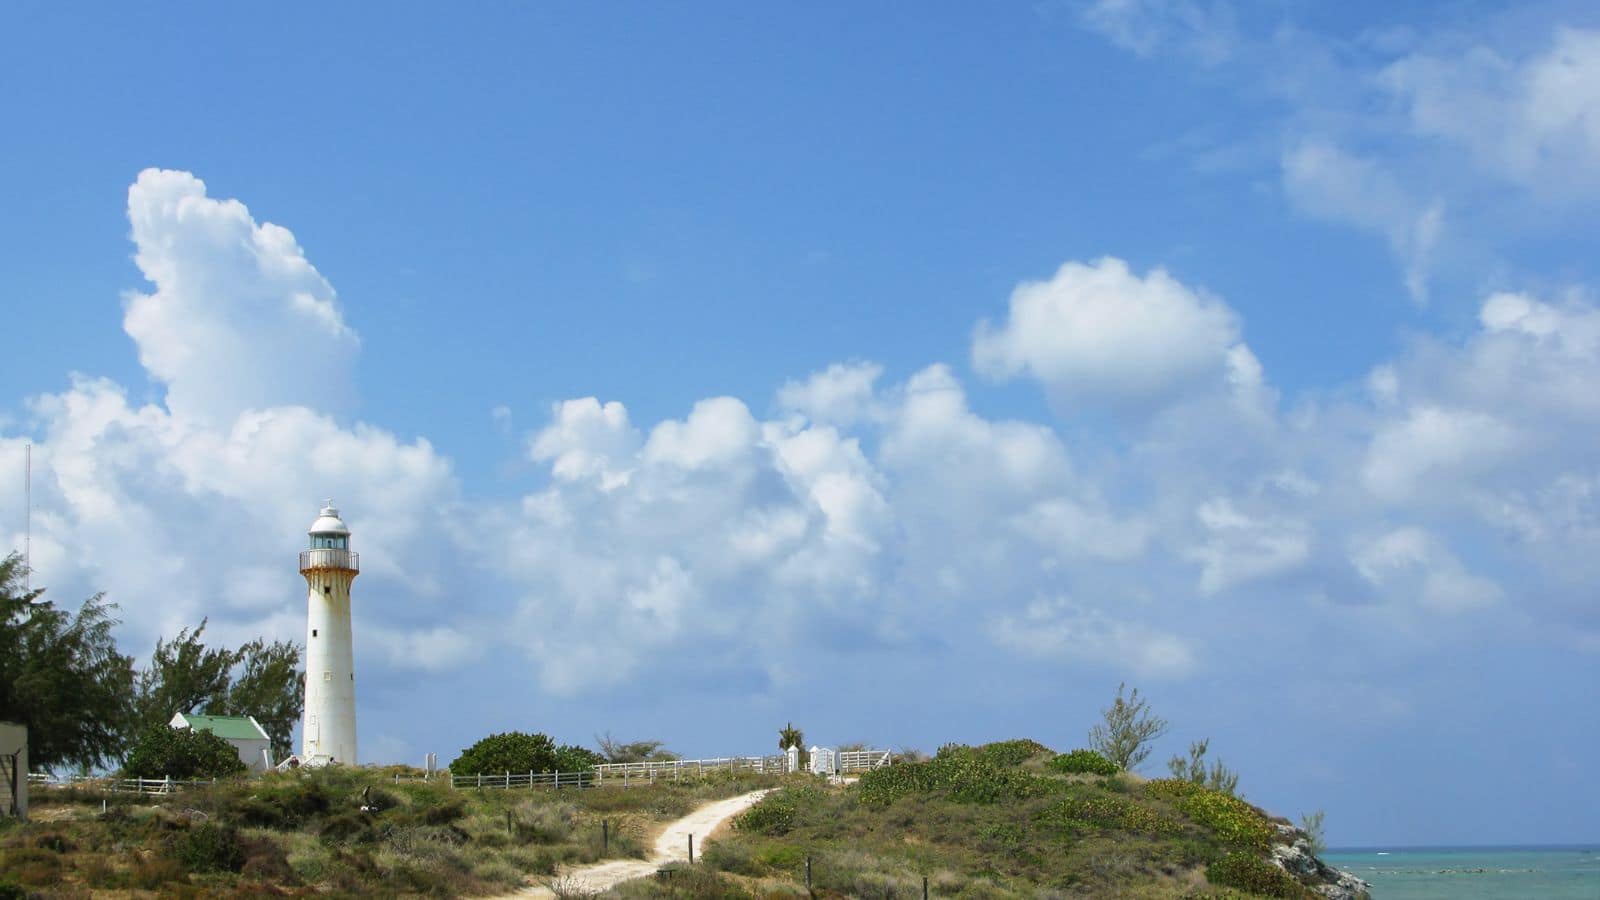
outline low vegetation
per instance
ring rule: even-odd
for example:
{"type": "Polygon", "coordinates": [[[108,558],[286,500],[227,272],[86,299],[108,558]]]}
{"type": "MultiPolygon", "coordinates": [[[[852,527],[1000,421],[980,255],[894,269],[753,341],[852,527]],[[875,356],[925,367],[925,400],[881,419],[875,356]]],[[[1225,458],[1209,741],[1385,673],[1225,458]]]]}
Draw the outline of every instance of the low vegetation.
{"type": "MultiPolygon", "coordinates": [[[[917,897],[968,897],[1309,898],[1321,896],[1273,861],[1273,848],[1298,832],[1237,796],[1238,774],[1207,758],[1208,740],[1168,764],[1174,777],[1148,780],[1134,772],[1166,727],[1137,692],[1120,689],[1089,736],[1091,747],[1059,753],[1031,739],[941,747],[931,759],[916,753],[843,785],[800,773],[781,777],[719,771],[688,779],[590,788],[453,789],[448,778],[423,779],[416,769],[335,766],[245,777],[231,747],[209,733],[150,727],[124,762],[129,775],[219,778],[160,798],[100,794],[93,787],[49,788],[35,794],[33,822],[0,821],[0,900],[25,897],[471,896],[503,893],[536,880],[550,883],[559,897],[585,895],[564,879],[569,869],[610,857],[642,859],[660,827],[708,802],[763,787],[771,791],[702,848],[701,865],[671,867],[607,893],[616,897],[917,897]]],[[[450,767],[459,774],[580,771],[600,761],[671,758],[658,741],[599,740],[602,753],[556,742],[546,735],[514,732],[489,736],[463,751],[450,767]]],[[[208,671],[200,686],[224,684],[235,656],[202,653],[198,629],[169,646],[173,672],[208,671]]],[[[62,615],[44,624],[64,634],[101,627],[92,607],[85,625],[62,615]]],[[[92,741],[53,750],[59,760],[90,757],[106,748],[92,741]]],[[[1302,846],[1318,846],[1323,818],[1306,818],[1302,846]]],[[[803,745],[803,733],[791,723],[779,732],[780,747],[803,745]]],[[[10,604],[0,617],[39,614],[10,604]]]]}
{"type": "Polygon", "coordinates": [[[643,858],[655,829],[705,803],[772,783],[757,776],[724,774],[634,788],[452,790],[446,780],[421,781],[417,770],[331,767],[224,781],[159,798],[100,794],[84,789],[48,789],[34,792],[33,822],[22,824],[0,820],[0,895],[86,897],[104,893],[122,898],[151,890],[164,897],[353,896],[448,896],[496,894],[555,875],[558,867],[585,864],[605,858],[643,858]]]}
{"type": "MultiPolygon", "coordinates": [[[[704,864],[722,874],[720,882],[695,874],[695,896],[803,896],[807,858],[815,897],[919,897],[925,877],[932,895],[943,897],[1318,897],[1269,859],[1268,850],[1283,822],[1225,792],[1183,779],[1147,780],[1122,772],[1093,750],[1058,755],[1033,741],[1009,741],[977,747],[947,745],[930,761],[898,764],[864,774],[854,786],[830,787],[819,781],[786,785],[735,820],[731,834],[706,848],[704,864]]],[[[670,877],[631,887],[622,896],[689,896],[670,877]]]]}

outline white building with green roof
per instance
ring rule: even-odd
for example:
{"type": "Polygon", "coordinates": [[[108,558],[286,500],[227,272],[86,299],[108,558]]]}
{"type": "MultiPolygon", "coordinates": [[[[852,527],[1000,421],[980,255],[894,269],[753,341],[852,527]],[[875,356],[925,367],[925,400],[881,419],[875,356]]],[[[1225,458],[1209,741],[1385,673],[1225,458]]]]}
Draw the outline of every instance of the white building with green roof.
{"type": "Polygon", "coordinates": [[[169,723],[174,728],[209,732],[221,738],[234,747],[243,763],[253,771],[263,771],[271,765],[270,753],[271,739],[257,721],[252,716],[217,716],[177,713],[169,723]]]}

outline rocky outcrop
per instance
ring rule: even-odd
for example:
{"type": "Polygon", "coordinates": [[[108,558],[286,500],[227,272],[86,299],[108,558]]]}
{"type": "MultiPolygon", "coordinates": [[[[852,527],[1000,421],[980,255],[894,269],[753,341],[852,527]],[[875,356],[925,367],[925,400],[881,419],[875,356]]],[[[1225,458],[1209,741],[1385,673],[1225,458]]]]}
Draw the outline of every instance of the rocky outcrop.
{"type": "Polygon", "coordinates": [[[1323,862],[1313,853],[1305,834],[1291,825],[1275,822],[1281,840],[1271,848],[1272,861],[1303,883],[1330,900],[1370,900],[1369,884],[1353,875],[1330,866],[1323,862]]]}

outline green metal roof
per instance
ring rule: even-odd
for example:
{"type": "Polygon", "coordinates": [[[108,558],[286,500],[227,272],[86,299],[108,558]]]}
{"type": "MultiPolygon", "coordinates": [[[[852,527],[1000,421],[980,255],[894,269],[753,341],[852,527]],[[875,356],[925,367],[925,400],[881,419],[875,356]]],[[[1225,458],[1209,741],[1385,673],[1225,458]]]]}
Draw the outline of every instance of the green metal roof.
{"type": "Polygon", "coordinates": [[[223,739],[250,739],[265,740],[269,739],[250,717],[213,716],[192,714],[182,716],[192,729],[210,732],[223,739]]]}

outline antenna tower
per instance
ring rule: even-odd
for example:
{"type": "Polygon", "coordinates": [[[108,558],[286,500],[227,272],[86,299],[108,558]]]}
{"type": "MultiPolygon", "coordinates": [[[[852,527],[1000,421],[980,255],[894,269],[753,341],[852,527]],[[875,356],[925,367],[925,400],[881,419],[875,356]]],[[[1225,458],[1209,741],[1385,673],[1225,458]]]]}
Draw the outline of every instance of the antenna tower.
{"type": "Polygon", "coordinates": [[[24,556],[24,595],[31,591],[31,442],[25,445],[25,533],[24,556]]]}

